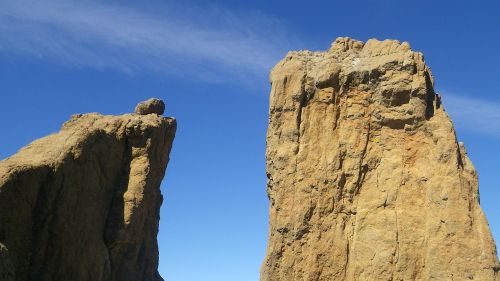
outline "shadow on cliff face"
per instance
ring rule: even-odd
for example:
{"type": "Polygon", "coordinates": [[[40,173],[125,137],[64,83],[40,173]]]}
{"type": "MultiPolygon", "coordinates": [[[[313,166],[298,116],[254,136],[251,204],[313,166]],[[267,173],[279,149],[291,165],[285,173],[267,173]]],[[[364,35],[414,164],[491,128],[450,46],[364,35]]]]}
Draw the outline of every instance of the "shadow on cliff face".
{"type": "MultiPolygon", "coordinates": [[[[125,208],[124,195],[127,190],[130,173],[130,164],[132,157],[130,148],[127,141],[124,146],[123,159],[122,163],[126,163],[122,168],[121,177],[118,179],[117,186],[112,195],[111,204],[107,218],[104,234],[104,240],[109,251],[109,257],[111,261],[119,248],[125,244],[122,237],[122,233],[125,228],[124,214],[125,208]]],[[[112,276],[113,272],[111,272],[112,276]]]]}
{"type": "Polygon", "coordinates": [[[438,108],[440,107],[440,103],[434,90],[434,88],[432,80],[431,75],[429,72],[425,72],[425,83],[427,88],[426,101],[426,119],[428,120],[434,116],[435,106],[438,108]],[[436,106],[434,103],[436,100],[436,106]]]}
{"type": "MultiPolygon", "coordinates": [[[[151,256],[152,252],[157,258],[158,254],[157,245],[148,239],[137,240],[138,231],[143,232],[145,237],[156,237],[158,227],[159,209],[163,200],[159,190],[155,191],[151,190],[138,194],[135,186],[138,182],[146,186],[159,186],[165,172],[159,175],[153,174],[165,164],[161,159],[149,159],[140,154],[147,151],[150,156],[163,155],[166,151],[152,151],[148,145],[152,132],[145,131],[145,136],[137,137],[133,135],[129,135],[124,147],[122,177],[118,179],[117,188],[113,193],[111,205],[106,224],[104,239],[108,249],[111,262],[111,280],[146,280],[147,276],[146,272],[156,271],[157,263],[151,256]],[[139,203],[154,207],[150,210],[157,210],[156,213],[136,212],[139,203]],[[136,268],[149,269],[144,272],[137,272],[136,268]],[[151,224],[155,227],[145,227],[151,224]],[[136,178],[141,173],[142,177],[136,178]]],[[[155,280],[163,280],[157,273],[155,280]]]]}
{"type": "Polygon", "coordinates": [[[123,193],[127,183],[129,174],[130,151],[127,147],[125,139],[117,142],[117,139],[99,131],[90,136],[70,154],[54,170],[47,173],[39,186],[33,211],[33,228],[32,233],[26,233],[28,241],[32,241],[32,252],[29,263],[30,280],[62,280],[66,278],[83,278],[91,272],[99,272],[101,276],[91,276],[93,280],[111,280],[112,260],[109,249],[109,235],[106,230],[116,227],[123,230],[123,193]],[[111,219],[112,223],[107,222],[111,219]]]}

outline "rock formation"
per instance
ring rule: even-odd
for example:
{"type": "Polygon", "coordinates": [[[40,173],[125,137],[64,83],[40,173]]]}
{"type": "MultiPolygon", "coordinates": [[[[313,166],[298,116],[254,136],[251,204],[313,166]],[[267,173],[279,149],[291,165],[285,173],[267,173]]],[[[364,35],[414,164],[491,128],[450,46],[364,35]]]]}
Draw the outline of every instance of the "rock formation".
{"type": "Polygon", "coordinates": [[[163,101],[159,99],[153,98],[152,98],[145,101],[141,102],[136,106],[135,111],[136,114],[145,115],[154,113],[160,115],[164,113],[165,109],[165,105],[163,101]]]}
{"type": "Polygon", "coordinates": [[[0,280],[33,281],[163,281],[157,272],[158,256],[157,236],[162,195],[159,187],[165,172],[176,128],[176,119],[162,117],[155,114],[142,115],[128,114],[117,116],[108,116],[93,113],[82,115],[75,115],[64,124],[60,132],[35,141],[21,150],[15,155],[0,162],[0,280]]]}
{"type": "Polygon", "coordinates": [[[412,51],[407,42],[370,40],[365,43],[347,38],[338,38],[327,52],[292,51],[271,71],[270,117],[267,138],[267,153],[268,194],[270,199],[270,230],[267,254],[261,270],[261,281],[434,280],[467,280],[500,281],[499,265],[494,242],[479,203],[477,174],[462,145],[457,140],[453,125],[433,88],[433,79],[421,53],[412,51]]]}

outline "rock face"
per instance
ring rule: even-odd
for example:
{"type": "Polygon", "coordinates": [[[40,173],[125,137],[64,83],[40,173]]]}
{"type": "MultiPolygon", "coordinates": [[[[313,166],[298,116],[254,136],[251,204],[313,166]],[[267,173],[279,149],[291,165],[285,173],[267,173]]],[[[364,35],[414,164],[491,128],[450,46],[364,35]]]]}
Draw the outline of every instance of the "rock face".
{"type": "Polygon", "coordinates": [[[8,256],[8,251],[7,249],[4,245],[0,244],[0,280],[5,281],[14,281],[14,268],[9,257],[8,256]]]}
{"type": "Polygon", "coordinates": [[[347,38],[338,38],[327,52],[290,52],[271,72],[270,118],[267,139],[268,194],[270,199],[270,232],[267,254],[261,270],[261,281],[428,280],[500,280],[499,265],[494,242],[479,203],[477,174],[462,144],[458,143],[452,123],[441,105],[440,97],[433,91],[433,79],[421,53],[412,51],[407,42],[370,40],[365,43],[347,38]]]}
{"type": "Polygon", "coordinates": [[[158,258],[157,234],[162,197],[159,187],[165,172],[176,128],[176,119],[162,117],[154,114],[140,115],[105,116],[94,113],[74,116],[64,124],[60,132],[35,141],[21,150],[15,155],[0,162],[0,280],[33,281],[158,281],[163,280],[157,272],[158,258]]]}

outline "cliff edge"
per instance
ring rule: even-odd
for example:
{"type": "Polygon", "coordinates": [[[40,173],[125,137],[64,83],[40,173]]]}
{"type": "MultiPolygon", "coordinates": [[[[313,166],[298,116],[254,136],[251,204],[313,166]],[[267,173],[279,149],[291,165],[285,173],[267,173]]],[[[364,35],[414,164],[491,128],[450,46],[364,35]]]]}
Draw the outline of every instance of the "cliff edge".
{"type": "Polygon", "coordinates": [[[0,162],[0,280],[31,281],[111,281],[158,281],[163,280],[158,273],[158,247],[156,237],[158,232],[159,214],[162,199],[160,184],[164,176],[176,128],[176,119],[163,117],[151,110],[145,114],[127,114],[119,116],[106,116],[95,113],[74,116],[64,124],[60,132],[40,139],[21,149],[17,154],[0,162]]]}
{"type": "Polygon", "coordinates": [[[485,217],[480,207],[477,175],[463,145],[457,141],[453,125],[433,87],[433,77],[421,53],[412,51],[408,43],[391,40],[380,41],[372,39],[365,43],[348,38],[338,38],[326,52],[292,51],[275,66],[270,75],[271,88],[266,157],[270,206],[270,228],[267,254],[261,270],[261,281],[298,280],[304,281],[399,280],[466,280],[499,281],[500,269],[494,242],[485,217]]]}

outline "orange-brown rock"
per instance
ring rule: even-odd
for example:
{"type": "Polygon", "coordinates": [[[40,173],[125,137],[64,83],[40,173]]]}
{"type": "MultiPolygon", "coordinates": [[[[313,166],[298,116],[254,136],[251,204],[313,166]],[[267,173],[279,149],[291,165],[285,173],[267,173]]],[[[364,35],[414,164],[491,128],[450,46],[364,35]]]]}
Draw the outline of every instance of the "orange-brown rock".
{"type": "Polygon", "coordinates": [[[94,113],[74,116],[64,124],[60,132],[35,141],[21,150],[15,155],[0,162],[0,276],[1,280],[18,281],[158,281],[163,280],[158,273],[158,247],[156,239],[159,221],[159,211],[162,201],[160,186],[167,165],[176,127],[175,119],[162,117],[155,114],[141,115],[129,114],[118,116],[107,116],[94,113]]]}
{"type": "Polygon", "coordinates": [[[412,51],[407,42],[370,40],[365,43],[347,38],[338,38],[327,52],[290,52],[271,72],[270,114],[267,141],[268,194],[270,199],[270,230],[267,254],[261,270],[261,281],[440,280],[466,280],[499,281],[500,269],[495,246],[485,217],[480,207],[477,175],[463,145],[458,143],[452,122],[441,104],[441,98],[434,92],[432,74],[421,53],[412,51]]]}

